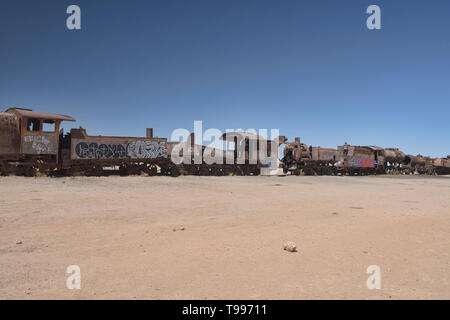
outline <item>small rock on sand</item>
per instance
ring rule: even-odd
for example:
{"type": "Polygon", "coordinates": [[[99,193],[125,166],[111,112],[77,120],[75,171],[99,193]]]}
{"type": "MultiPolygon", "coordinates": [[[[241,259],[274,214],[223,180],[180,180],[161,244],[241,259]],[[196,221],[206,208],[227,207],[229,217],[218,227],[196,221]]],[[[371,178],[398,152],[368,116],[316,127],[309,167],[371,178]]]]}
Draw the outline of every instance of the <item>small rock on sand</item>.
{"type": "Polygon", "coordinates": [[[291,241],[288,241],[283,244],[283,249],[289,252],[295,252],[297,251],[296,246],[296,244],[295,243],[291,241]]]}

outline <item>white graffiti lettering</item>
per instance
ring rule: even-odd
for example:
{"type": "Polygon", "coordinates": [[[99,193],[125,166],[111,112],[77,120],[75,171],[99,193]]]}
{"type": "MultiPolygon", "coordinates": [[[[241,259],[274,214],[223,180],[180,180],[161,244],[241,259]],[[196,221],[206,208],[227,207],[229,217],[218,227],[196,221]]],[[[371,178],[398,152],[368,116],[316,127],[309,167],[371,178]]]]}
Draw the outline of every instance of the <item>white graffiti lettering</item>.
{"type": "Polygon", "coordinates": [[[136,140],[138,141],[133,141],[128,144],[127,149],[127,156],[131,158],[158,158],[160,157],[167,158],[168,154],[165,142],[152,141],[148,140],[144,141],[136,140]]]}

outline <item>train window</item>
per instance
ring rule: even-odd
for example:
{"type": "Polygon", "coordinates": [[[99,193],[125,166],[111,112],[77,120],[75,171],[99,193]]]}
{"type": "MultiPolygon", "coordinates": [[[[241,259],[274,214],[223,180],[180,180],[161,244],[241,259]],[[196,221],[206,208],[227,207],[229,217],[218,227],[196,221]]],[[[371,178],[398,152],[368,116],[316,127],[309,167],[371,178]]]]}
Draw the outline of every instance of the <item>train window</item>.
{"type": "Polygon", "coordinates": [[[39,119],[35,119],[31,118],[32,119],[28,119],[27,126],[27,130],[30,132],[39,132],[40,130],[40,121],[39,119]]]}
{"type": "Polygon", "coordinates": [[[55,132],[56,127],[55,126],[55,121],[53,120],[44,120],[43,123],[43,132],[55,132]]]}

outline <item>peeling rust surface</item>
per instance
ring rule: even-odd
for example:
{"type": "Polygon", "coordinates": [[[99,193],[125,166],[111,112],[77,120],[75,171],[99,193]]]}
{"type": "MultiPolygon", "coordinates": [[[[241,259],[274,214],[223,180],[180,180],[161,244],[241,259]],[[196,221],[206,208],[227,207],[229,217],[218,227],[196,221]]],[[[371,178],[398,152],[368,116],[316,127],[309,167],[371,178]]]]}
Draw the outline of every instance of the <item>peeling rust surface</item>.
{"type": "Polygon", "coordinates": [[[0,112],[0,157],[5,154],[18,153],[20,146],[20,134],[17,122],[17,117],[13,114],[0,112]]]}

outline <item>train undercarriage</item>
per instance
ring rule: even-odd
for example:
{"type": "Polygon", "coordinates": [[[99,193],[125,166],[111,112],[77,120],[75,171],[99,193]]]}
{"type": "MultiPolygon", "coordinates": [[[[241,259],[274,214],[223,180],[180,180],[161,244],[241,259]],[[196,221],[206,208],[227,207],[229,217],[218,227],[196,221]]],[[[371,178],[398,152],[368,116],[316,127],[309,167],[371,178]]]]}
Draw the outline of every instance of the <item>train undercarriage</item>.
{"type": "Polygon", "coordinates": [[[42,159],[19,159],[16,161],[0,161],[0,176],[14,175],[30,177],[37,176],[101,176],[118,175],[122,176],[133,175],[164,176],[169,176],[176,177],[180,175],[211,176],[256,176],[260,174],[261,166],[256,164],[239,165],[233,164],[229,165],[185,164],[175,165],[169,160],[162,159],[143,161],[138,161],[130,159],[110,160],[72,160],[68,163],[64,163],[63,167],[57,165],[57,163],[42,159]]]}
{"type": "Polygon", "coordinates": [[[12,174],[20,176],[25,176],[30,177],[35,176],[39,174],[44,175],[49,175],[57,169],[57,165],[55,160],[50,157],[41,157],[37,158],[19,158],[12,160],[0,160],[0,176],[4,176],[12,174]]]}
{"type": "Polygon", "coordinates": [[[180,174],[185,175],[208,176],[256,176],[260,174],[261,167],[259,165],[255,164],[240,165],[234,164],[218,164],[214,165],[200,164],[181,164],[177,166],[180,171],[180,174]]]}
{"type": "Polygon", "coordinates": [[[439,175],[450,174],[450,170],[446,168],[434,167],[428,167],[388,166],[380,165],[373,168],[367,167],[359,167],[335,166],[331,163],[327,161],[314,161],[303,161],[289,165],[283,165],[283,171],[285,174],[289,172],[293,175],[345,175],[350,176],[359,175],[357,176],[386,174],[393,175],[439,175]]]}
{"type": "Polygon", "coordinates": [[[331,162],[327,161],[323,161],[305,160],[290,165],[286,165],[283,167],[283,171],[285,174],[289,172],[293,175],[305,175],[309,176],[316,175],[314,176],[321,175],[370,175],[381,174],[384,172],[378,168],[351,167],[338,166],[334,166],[331,162]]]}

